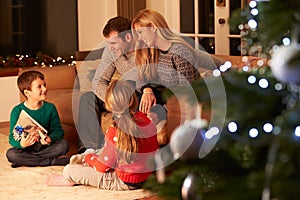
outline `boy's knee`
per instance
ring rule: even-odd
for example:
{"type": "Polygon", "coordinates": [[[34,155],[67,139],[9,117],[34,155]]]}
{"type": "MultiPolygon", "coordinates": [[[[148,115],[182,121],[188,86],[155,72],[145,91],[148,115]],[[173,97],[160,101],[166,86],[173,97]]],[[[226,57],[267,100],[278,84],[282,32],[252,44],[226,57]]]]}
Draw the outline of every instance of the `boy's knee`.
{"type": "Polygon", "coordinates": [[[69,150],[69,144],[66,140],[62,139],[63,140],[56,141],[56,150],[61,151],[63,151],[62,154],[66,154],[69,150]]]}
{"type": "Polygon", "coordinates": [[[9,162],[11,162],[15,161],[17,157],[15,153],[14,149],[10,149],[6,152],[6,156],[9,162]]]}

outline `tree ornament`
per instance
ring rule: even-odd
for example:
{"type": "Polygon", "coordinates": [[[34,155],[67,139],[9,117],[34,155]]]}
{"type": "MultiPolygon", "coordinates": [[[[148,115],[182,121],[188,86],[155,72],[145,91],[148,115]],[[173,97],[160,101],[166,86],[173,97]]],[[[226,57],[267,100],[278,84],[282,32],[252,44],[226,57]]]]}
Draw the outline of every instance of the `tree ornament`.
{"type": "Polygon", "coordinates": [[[191,173],[189,173],[185,179],[181,188],[181,192],[182,198],[184,200],[200,200],[201,198],[198,194],[198,192],[195,182],[196,177],[191,173]]]}
{"type": "Polygon", "coordinates": [[[205,129],[204,129],[207,125],[207,121],[200,118],[201,116],[201,106],[197,103],[196,110],[195,114],[196,112],[196,118],[191,120],[187,119],[186,120],[185,122],[174,130],[170,139],[170,148],[173,154],[173,157],[175,160],[181,157],[181,159],[191,159],[196,158],[198,157],[198,153],[203,142],[203,134],[205,133],[205,129]]]}
{"type": "Polygon", "coordinates": [[[271,62],[270,64],[273,75],[279,80],[288,83],[300,83],[300,44],[292,41],[291,45],[287,46],[282,46],[277,50],[274,53],[272,57],[271,62]]]}
{"type": "Polygon", "coordinates": [[[204,129],[206,126],[206,121],[204,120],[190,120],[192,121],[187,121],[183,124],[174,130],[174,131],[171,137],[170,147],[173,154],[175,160],[179,158],[184,159],[193,159],[198,157],[198,153],[203,143],[203,134],[207,131],[204,129]]]}

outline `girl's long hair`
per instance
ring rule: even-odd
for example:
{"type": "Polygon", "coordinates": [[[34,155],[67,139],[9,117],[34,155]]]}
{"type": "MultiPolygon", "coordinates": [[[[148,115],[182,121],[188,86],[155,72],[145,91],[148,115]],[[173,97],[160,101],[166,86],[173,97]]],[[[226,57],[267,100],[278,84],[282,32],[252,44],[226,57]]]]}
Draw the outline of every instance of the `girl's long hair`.
{"type": "Polygon", "coordinates": [[[122,80],[116,80],[112,81],[107,91],[105,101],[105,105],[107,110],[112,112],[113,117],[114,121],[114,125],[117,129],[117,138],[116,145],[118,149],[119,160],[125,161],[125,162],[129,163],[133,160],[134,156],[133,155],[138,152],[138,138],[142,135],[133,118],[132,118],[138,105],[137,97],[136,97],[134,89],[129,82],[122,80]]]}
{"type": "Polygon", "coordinates": [[[143,9],[137,13],[133,19],[131,24],[132,28],[133,36],[136,40],[136,63],[139,68],[139,72],[138,77],[142,79],[149,80],[147,81],[154,80],[157,76],[157,68],[156,64],[158,63],[159,55],[159,49],[154,47],[149,48],[145,45],[143,41],[138,41],[138,37],[135,28],[136,23],[142,27],[156,27],[158,35],[162,38],[169,41],[183,44],[192,49],[194,48],[189,44],[179,35],[175,33],[170,29],[168,24],[165,18],[158,12],[154,10],[150,9],[143,9]]]}

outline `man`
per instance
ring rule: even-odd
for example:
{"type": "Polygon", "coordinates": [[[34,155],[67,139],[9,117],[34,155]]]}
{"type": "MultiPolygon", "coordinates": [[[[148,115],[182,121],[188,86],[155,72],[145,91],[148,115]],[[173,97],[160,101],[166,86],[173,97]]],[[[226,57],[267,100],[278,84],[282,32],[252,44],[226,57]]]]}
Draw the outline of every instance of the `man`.
{"type": "Polygon", "coordinates": [[[131,72],[135,67],[135,59],[134,55],[135,41],[133,38],[131,31],[131,20],[118,16],[113,18],[108,21],[103,30],[103,35],[107,44],[102,55],[101,62],[97,69],[92,82],[92,92],[88,92],[82,95],[80,100],[78,125],[77,129],[81,142],[78,153],[82,153],[87,149],[98,149],[102,147],[104,143],[104,135],[101,128],[101,113],[106,112],[104,101],[106,90],[116,70],[123,77],[128,80],[134,80],[135,74],[131,72]]]}

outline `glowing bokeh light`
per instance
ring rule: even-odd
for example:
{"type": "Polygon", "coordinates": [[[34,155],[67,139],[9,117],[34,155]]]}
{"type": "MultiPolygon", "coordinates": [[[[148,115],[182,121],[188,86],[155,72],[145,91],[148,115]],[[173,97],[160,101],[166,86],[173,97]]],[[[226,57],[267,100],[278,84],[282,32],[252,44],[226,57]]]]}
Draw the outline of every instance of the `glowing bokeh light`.
{"type": "Polygon", "coordinates": [[[269,85],[269,83],[267,79],[263,78],[261,79],[260,79],[258,84],[259,84],[260,87],[264,89],[268,87],[269,85]]]}
{"type": "Polygon", "coordinates": [[[270,123],[265,123],[263,126],[263,130],[267,133],[269,133],[273,131],[273,125],[270,123]]]}
{"type": "Polygon", "coordinates": [[[229,123],[228,124],[228,130],[233,133],[237,131],[238,127],[236,122],[231,122],[229,123]]]}
{"type": "Polygon", "coordinates": [[[257,23],[254,19],[250,19],[248,22],[249,27],[252,29],[256,29],[257,27],[257,23]]]}
{"type": "Polygon", "coordinates": [[[252,139],[253,138],[257,137],[259,132],[258,131],[256,128],[253,128],[249,130],[249,135],[252,139]]]}
{"type": "Polygon", "coordinates": [[[256,77],[254,75],[250,75],[247,80],[248,80],[248,83],[253,84],[256,82],[256,77]]]}
{"type": "Polygon", "coordinates": [[[213,76],[215,77],[219,77],[221,75],[221,71],[217,69],[216,68],[213,72],[213,76]]]}
{"type": "Polygon", "coordinates": [[[249,5],[251,8],[255,8],[257,6],[257,2],[255,1],[251,1],[250,0],[249,5]]]}
{"type": "Polygon", "coordinates": [[[295,129],[295,136],[300,137],[300,126],[297,126],[295,129]]]}
{"type": "Polygon", "coordinates": [[[251,10],[251,14],[254,16],[258,15],[258,11],[259,13],[258,9],[255,8],[251,10]]]}
{"type": "Polygon", "coordinates": [[[282,39],[282,43],[286,46],[290,45],[291,41],[290,38],[285,37],[285,38],[282,39]]]}

